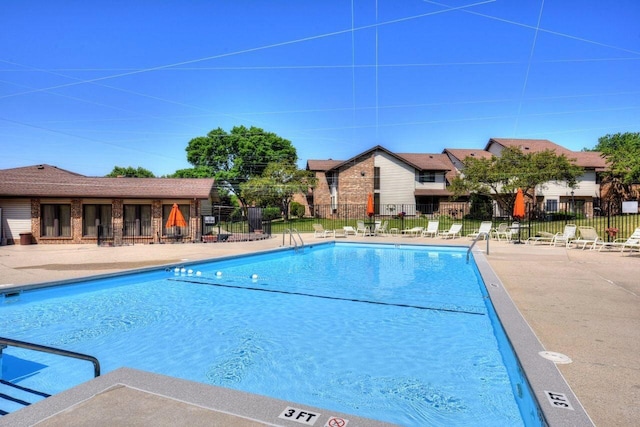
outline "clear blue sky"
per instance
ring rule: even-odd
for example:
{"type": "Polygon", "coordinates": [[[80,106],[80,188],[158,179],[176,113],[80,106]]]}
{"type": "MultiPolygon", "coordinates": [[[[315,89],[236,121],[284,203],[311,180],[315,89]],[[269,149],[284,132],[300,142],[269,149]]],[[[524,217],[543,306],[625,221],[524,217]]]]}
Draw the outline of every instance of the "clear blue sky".
{"type": "Polygon", "coordinates": [[[219,127],[229,131],[234,125],[257,126],[290,140],[298,151],[301,167],[310,159],[347,159],[378,144],[396,152],[440,152],[445,148],[483,148],[490,137],[549,139],[572,150],[595,146],[599,137],[614,132],[640,132],[640,0],[443,0],[439,1],[401,0],[208,0],[160,1],[2,0],[0,15],[0,169],[46,163],[83,174],[101,176],[118,166],[145,167],[160,176],[188,166],[185,149],[190,139],[219,127]]]}

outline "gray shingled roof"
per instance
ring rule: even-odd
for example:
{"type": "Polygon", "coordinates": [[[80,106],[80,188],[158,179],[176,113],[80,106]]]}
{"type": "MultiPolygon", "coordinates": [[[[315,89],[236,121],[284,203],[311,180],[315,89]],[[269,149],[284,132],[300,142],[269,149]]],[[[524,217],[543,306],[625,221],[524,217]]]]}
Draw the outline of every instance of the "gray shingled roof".
{"type": "Polygon", "coordinates": [[[212,196],[217,198],[213,179],[153,178],[118,178],[88,177],[48,165],[36,165],[32,166],[10,169],[0,170],[0,197],[47,197],[144,198],[162,199],[173,198],[186,198],[207,199],[212,196]]]}

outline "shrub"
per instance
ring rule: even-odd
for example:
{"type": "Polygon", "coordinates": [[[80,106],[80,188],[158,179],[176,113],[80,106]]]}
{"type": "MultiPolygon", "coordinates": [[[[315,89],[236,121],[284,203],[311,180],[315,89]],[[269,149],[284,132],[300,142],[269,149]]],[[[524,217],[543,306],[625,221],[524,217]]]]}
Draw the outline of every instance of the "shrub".
{"type": "Polygon", "coordinates": [[[303,217],[305,213],[305,206],[297,202],[291,202],[290,209],[290,211],[291,215],[296,217],[301,218],[303,217]]]}
{"type": "Polygon", "coordinates": [[[272,220],[280,217],[281,215],[280,209],[277,207],[268,207],[262,209],[262,214],[263,220],[272,220]]]}

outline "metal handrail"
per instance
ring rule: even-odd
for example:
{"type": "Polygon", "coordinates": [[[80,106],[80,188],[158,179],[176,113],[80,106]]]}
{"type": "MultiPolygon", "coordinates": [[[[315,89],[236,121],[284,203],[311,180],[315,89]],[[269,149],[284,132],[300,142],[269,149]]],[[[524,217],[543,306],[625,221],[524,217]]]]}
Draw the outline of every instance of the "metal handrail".
{"type": "MultiPolygon", "coordinates": [[[[299,232],[295,227],[294,229],[293,227],[292,232],[295,232],[300,240],[300,245],[304,250],[304,243],[302,237],[299,232]]],[[[295,238],[294,239],[295,241],[295,238]]]]}
{"type": "Polygon", "coordinates": [[[293,233],[294,231],[298,236],[300,240],[300,245],[303,249],[304,247],[304,243],[300,234],[297,229],[293,228],[294,229],[284,229],[283,232],[283,247],[285,244],[285,236],[288,232],[290,239],[289,245],[293,240],[294,248],[297,252],[298,246],[298,242],[293,233]]]}
{"type": "Polygon", "coordinates": [[[474,239],[472,243],[469,247],[466,254],[466,260],[468,264],[470,257],[470,255],[472,249],[479,239],[486,236],[486,254],[489,255],[489,247],[490,233],[482,232],[483,233],[478,233],[478,234],[474,239]]]}
{"type": "Polygon", "coordinates": [[[44,352],[67,357],[79,359],[91,362],[94,367],[94,377],[100,376],[100,365],[98,359],[92,356],[62,349],[16,340],[0,337],[0,345],[5,345],[24,348],[27,349],[44,352]]]}

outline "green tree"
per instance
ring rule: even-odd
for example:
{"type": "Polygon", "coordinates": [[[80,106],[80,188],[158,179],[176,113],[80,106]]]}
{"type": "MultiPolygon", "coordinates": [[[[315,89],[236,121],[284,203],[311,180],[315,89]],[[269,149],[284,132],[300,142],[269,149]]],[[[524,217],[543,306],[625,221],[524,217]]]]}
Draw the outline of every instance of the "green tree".
{"type": "Polygon", "coordinates": [[[212,168],[208,166],[201,166],[197,167],[177,170],[176,172],[166,177],[170,178],[214,178],[214,173],[212,168]]]}
{"type": "Polygon", "coordinates": [[[602,176],[602,184],[610,189],[606,193],[606,198],[610,200],[621,200],[638,197],[637,187],[633,185],[640,183],[640,133],[628,133],[609,134],[600,138],[594,150],[601,152],[607,161],[609,168],[602,176]]]}
{"type": "Polygon", "coordinates": [[[507,147],[502,152],[500,157],[493,156],[489,159],[483,158],[468,157],[463,160],[464,168],[461,176],[456,177],[452,182],[450,189],[456,197],[468,193],[484,194],[492,196],[503,210],[511,213],[515,200],[516,189],[521,188],[523,192],[531,194],[536,186],[542,186],[548,182],[566,182],[569,187],[575,187],[577,179],[584,171],[564,155],[557,155],[552,149],[539,152],[525,152],[515,147],[507,147]]]}
{"type": "Polygon", "coordinates": [[[134,168],[130,166],[128,167],[115,166],[114,169],[105,177],[123,177],[146,178],[152,178],[156,176],[150,171],[142,167],[134,168]]]}
{"type": "Polygon", "coordinates": [[[243,198],[262,207],[273,206],[278,206],[284,214],[284,218],[288,218],[289,206],[294,195],[298,193],[306,193],[309,188],[316,185],[316,179],[313,172],[299,169],[294,164],[287,162],[274,162],[268,164],[260,177],[251,178],[241,185],[243,198]]]}
{"type": "Polygon", "coordinates": [[[243,126],[236,126],[228,133],[220,128],[210,131],[207,135],[194,138],[190,141],[186,149],[188,162],[196,168],[210,167],[218,185],[237,196],[241,203],[246,206],[246,201],[242,197],[241,185],[250,179],[261,175],[269,163],[276,162],[283,162],[294,164],[297,160],[297,153],[290,141],[256,127],[247,128],[243,126]]]}

